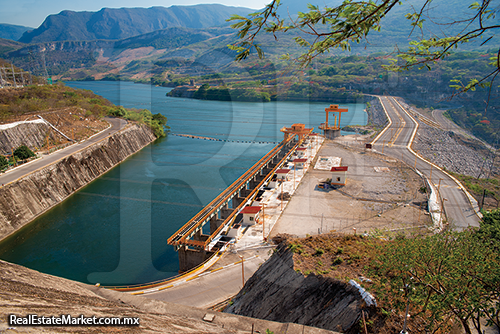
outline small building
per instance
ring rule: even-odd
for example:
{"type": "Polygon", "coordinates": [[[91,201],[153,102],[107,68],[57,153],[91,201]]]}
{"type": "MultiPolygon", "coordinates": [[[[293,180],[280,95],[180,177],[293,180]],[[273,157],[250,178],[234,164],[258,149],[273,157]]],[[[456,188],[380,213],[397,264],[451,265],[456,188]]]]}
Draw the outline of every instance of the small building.
{"type": "Polygon", "coordinates": [[[242,233],[242,225],[238,224],[234,224],[229,230],[226,237],[238,239],[241,237],[242,233]]]}
{"type": "Polygon", "coordinates": [[[348,167],[349,166],[340,166],[338,167],[332,167],[331,169],[332,175],[332,179],[331,184],[336,185],[340,185],[345,186],[346,182],[346,178],[348,167]]]}
{"type": "Polygon", "coordinates": [[[277,180],[287,180],[287,176],[289,175],[290,171],[290,169],[277,169],[275,173],[277,177],[277,180]]]}
{"type": "Polygon", "coordinates": [[[307,161],[307,159],[303,158],[297,158],[299,159],[294,159],[293,161],[295,168],[303,168],[305,164],[307,161]]]}
{"type": "Polygon", "coordinates": [[[253,225],[257,222],[261,208],[261,206],[247,206],[239,213],[243,214],[242,224],[247,225],[253,225]]]}
{"type": "Polygon", "coordinates": [[[304,147],[300,147],[296,149],[297,156],[300,158],[303,158],[304,157],[307,150],[308,149],[304,147]]]}

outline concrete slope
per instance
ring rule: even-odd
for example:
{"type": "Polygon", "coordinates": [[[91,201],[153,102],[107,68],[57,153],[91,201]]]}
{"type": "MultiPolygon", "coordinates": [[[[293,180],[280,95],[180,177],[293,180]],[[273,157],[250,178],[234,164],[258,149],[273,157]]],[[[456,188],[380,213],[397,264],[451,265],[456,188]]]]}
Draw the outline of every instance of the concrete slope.
{"type": "Polygon", "coordinates": [[[1,187],[0,188],[0,239],[6,236],[32,221],[37,216],[61,202],[76,191],[112,168],[156,139],[151,130],[146,126],[133,125],[119,132],[96,143],[89,142],[87,146],[78,150],[78,145],[70,146],[71,149],[59,154],[55,154],[46,159],[40,159],[41,167],[36,163],[30,164],[21,170],[4,175],[3,177],[10,177],[15,180],[1,187]],[[52,159],[57,160],[53,163],[49,163],[52,159]]]}
{"type": "Polygon", "coordinates": [[[124,128],[127,123],[125,120],[116,118],[105,118],[112,125],[108,129],[103,131],[89,139],[77,144],[75,144],[45,156],[30,163],[16,168],[4,174],[0,174],[0,182],[2,185],[6,185],[31,173],[32,172],[45,167],[76,152],[96,143],[107,137],[112,135],[124,128]]]}

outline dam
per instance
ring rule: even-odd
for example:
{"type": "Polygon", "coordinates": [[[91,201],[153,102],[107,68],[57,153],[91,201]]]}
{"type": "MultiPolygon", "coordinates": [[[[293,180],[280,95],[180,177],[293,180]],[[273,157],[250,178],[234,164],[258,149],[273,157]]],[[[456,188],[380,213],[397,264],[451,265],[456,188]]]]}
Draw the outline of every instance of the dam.
{"type": "Polygon", "coordinates": [[[291,128],[282,127],[285,139],[275,147],[227,188],[180,229],[167,240],[168,244],[173,245],[179,254],[179,266],[181,273],[197,266],[209,258],[213,253],[221,248],[220,241],[215,244],[215,250],[212,244],[223,231],[227,233],[229,228],[234,225],[238,214],[247,204],[251,204],[255,198],[259,189],[274,176],[276,172],[312,132],[313,128],[305,128],[304,124],[293,124],[291,128]],[[210,235],[202,235],[202,228],[206,223],[210,223],[210,235]]]}
{"type": "MultiPolygon", "coordinates": [[[[0,258],[43,272],[91,284],[116,285],[143,283],[175,276],[179,271],[178,253],[166,241],[202,209],[264,156],[283,139],[282,126],[303,122],[308,129],[325,120],[325,103],[287,102],[253,103],[192,100],[164,97],[169,88],[121,82],[71,82],[70,86],[91,90],[124,107],[147,108],[154,112],[166,115],[173,132],[227,140],[226,142],[170,136],[147,146],[40,217],[27,227],[0,244],[0,258]],[[268,142],[273,144],[254,144],[243,141],[268,142]]],[[[366,124],[365,104],[347,104],[350,111],[348,117],[342,116],[342,124],[366,124]]],[[[210,223],[202,227],[202,234],[210,235],[210,223]]]]}

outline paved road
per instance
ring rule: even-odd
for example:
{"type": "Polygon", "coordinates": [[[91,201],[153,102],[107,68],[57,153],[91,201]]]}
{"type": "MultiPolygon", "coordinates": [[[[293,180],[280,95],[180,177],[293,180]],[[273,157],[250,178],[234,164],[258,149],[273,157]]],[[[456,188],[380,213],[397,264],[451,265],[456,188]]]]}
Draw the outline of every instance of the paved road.
{"type": "Polygon", "coordinates": [[[374,147],[377,151],[382,151],[382,147],[385,154],[401,159],[409,165],[414,166],[430,180],[440,191],[441,197],[444,202],[444,212],[451,227],[457,230],[462,230],[470,226],[479,226],[479,219],[465,194],[448,174],[434,167],[428,163],[416,157],[406,146],[412,141],[412,137],[416,127],[416,123],[412,119],[392,97],[380,97],[381,101],[385,108],[392,122],[390,126],[381,136],[377,138],[374,147]]]}
{"type": "Polygon", "coordinates": [[[126,120],[115,118],[105,118],[112,126],[84,142],[78,143],[57,151],[49,155],[44,155],[43,157],[25,165],[19,167],[7,173],[0,175],[0,184],[5,185],[15,181],[38,169],[42,168],[68,156],[86,147],[96,143],[108,136],[117,132],[127,124],[126,120]]]}
{"type": "MultiPolygon", "coordinates": [[[[207,308],[223,301],[237,294],[242,287],[242,273],[241,262],[230,267],[211,272],[191,280],[178,286],[155,292],[141,295],[147,298],[159,300],[201,308],[207,308]]],[[[245,282],[248,280],[265,260],[266,258],[260,257],[252,257],[244,261],[244,274],[245,282]]]]}

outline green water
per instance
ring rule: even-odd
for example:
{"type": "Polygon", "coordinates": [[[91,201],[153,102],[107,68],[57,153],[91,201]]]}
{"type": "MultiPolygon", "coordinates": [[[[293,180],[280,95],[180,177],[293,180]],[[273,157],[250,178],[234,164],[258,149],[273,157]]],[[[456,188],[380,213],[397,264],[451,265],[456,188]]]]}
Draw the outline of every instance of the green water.
{"type": "MultiPolygon", "coordinates": [[[[273,147],[273,143],[265,144],[261,143],[282,141],[281,127],[299,122],[316,128],[324,120],[326,103],[296,103],[292,102],[246,103],[192,100],[166,97],[165,93],[171,89],[123,82],[70,82],[70,86],[89,89],[119,105],[150,109],[154,114],[159,112],[167,116],[173,133],[190,134],[216,138],[230,142],[200,140],[170,135],[151,144],[79,191],[0,244],[0,258],[43,272],[87,283],[100,283],[105,285],[143,283],[176,275],[178,271],[178,257],[172,246],[166,245],[166,239],[273,147]]],[[[350,111],[342,117],[342,125],[366,123],[364,104],[346,104],[350,111]]]]}

